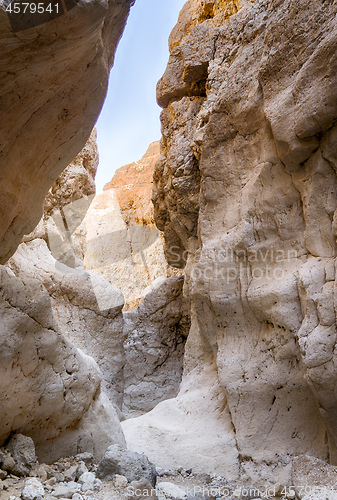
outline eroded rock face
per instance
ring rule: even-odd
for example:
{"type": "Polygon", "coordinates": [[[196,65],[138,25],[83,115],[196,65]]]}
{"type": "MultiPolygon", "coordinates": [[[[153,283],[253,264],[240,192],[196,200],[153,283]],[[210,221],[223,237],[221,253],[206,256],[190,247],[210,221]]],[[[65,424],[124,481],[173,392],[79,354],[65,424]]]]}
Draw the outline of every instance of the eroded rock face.
{"type": "Polygon", "coordinates": [[[141,159],[131,164],[123,166],[116,171],[111,181],[104,186],[104,191],[114,189],[124,220],[127,225],[141,225],[154,226],[153,205],[151,201],[151,197],[153,184],[153,174],[156,163],[160,155],[160,144],[158,140],[149,146],[147,151],[141,159]]]}
{"type": "Polygon", "coordinates": [[[125,310],[132,309],[140,303],[144,291],[156,278],[182,274],[169,266],[165,258],[163,240],[161,233],[155,226],[153,216],[153,207],[151,199],[154,166],[159,156],[159,142],[151,144],[142,159],[118,169],[111,182],[106,185],[103,192],[95,197],[82,223],[75,231],[73,239],[77,256],[83,260],[86,269],[105,278],[114,286],[122,290],[125,298],[125,310]]]}
{"type": "Polygon", "coordinates": [[[143,300],[137,308],[124,314],[125,353],[126,361],[124,368],[124,378],[125,382],[123,406],[124,412],[129,417],[145,413],[153,409],[159,402],[176,396],[179,390],[182,376],[183,366],[184,349],[190,326],[189,303],[182,295],[184,276],[179,277],[163,278],[157,279],[145,293],[143,300]]]}
{"type": "Polygon", "coordinates": [[[103,386],[111,401],[121,408],[124,387],[123,370],[125,359],[123,344],[124,339],[122,310],[124,303],[124,298],[121,291],[113,287],[105,280],[81,269],[75,270],[57,262],[51,254],[44,240],[37,239],[28,243],[22,243],[8,264],[17,276],[26,279],[37,278],[49,294],[54,319],[63,335],[84,352],[95,359],[103,373],[103,386]]]}
{"type": "MultiPolygon", "coordinates": [[[[189,1],[171,38],[171,54],[167,70],[158,85],[158,101],[164,108],[162,115],[162,154],[155,171],[154,201],[156,224],[165,233],[166,254],[173,266],[186,267],[186,291],[192,299],[192,331],[187,344],[184,384],[197,384],[197,366],[204,362],[213,367],[220,384],[223,415],[211,412],[210,420],[231,422],[231,430],[226,430],[241,465],[233,468],[233,448],[212,442],[209,448],[203,440],[205,456],[215,448],[222,457],[217,466],[227,476],[238,474],[263,481],[290,481],[292,455],[307,454],[336,463],[337,426],[335,390],[337,375],[334,365],[336,354],[335,300],[337,127],[336,2],[259,0],[239,3],[219,0],[206,2],[189,1]]],[[[183,390],[175,401],[163,403],[147,415],[124,424],[128,442],[137,450],[137,442],[151,459],[164,466],[171,459],[157,447],[158,435],[169,436],[169,430],[182,412],[187,416],[191,410],[183,390]],[[172,409],[172,419],[163,424],[163,407],[166,415],[172,409]]],[[[200,467],[200,459],[196,458],[185,465],[200,467]]],[[[182,443],[169,443],[173,454],[182,443]]]]}
{"type": "Polygon", "coordinates": [[[83,266],[81,248],[82,239],[74,239],[74,233],[83,220],[96,192],[95,177],[99,161],[96,129],[93,130],[83,149],[58,177],[49,190],[43,206],[43,216],[34,231],[23,238],[23,242],[29,242],[35,239],[44,239],[55,259],[72,268],[83,266]]]}
{"type": "Polygon", "coordinates": [[[79,3],[65,14],[49,22],[27,29],[24,25],[15,33],[5,10],[5,3],[0,7],[1,59],[2,87],[0,120],[3,125],[1,133],[1,188],[0,235],[1,239],[0,260],[3,264],[13,253],[24,235],[33,230],[41,217],[43,201],[51,185],[64,168],[69,164],[84,145],[89,136],[101,108],[106,92],[109,73],[115,49],[124,27],[132,0],[93,0],[79,3]]]}
{"type": "Polygon", "coordinates": [[[20,432],[32,438],[36,446],[38,458],[50,462],[60,457],[79,451],[91,451],[98,457],[103,456],[107,442],[124,444],[124,439],[116,413],[112,405],[101,392],[101,373],[95,361],[78,349],[62,335],[53,314],[49,294],[39,279],[26,276],[18,277],[8,268],[1,266],[0,272],[1,342],[1,364],[0,412],[1,416],[0,435],[0,442],[4,443],[12,433],[20,432]]]}

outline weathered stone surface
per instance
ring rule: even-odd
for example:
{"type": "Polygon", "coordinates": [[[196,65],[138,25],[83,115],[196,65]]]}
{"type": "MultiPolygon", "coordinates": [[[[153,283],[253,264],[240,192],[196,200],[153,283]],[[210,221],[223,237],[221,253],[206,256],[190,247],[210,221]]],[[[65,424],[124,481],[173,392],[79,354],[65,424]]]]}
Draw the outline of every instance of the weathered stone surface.
{"type": "Polygon", "coordinates": [[[63,336],[53,314],[49,294],[41,282],[35,278],[25,277],[16,277],[12,271],[2,266],[0,270],[0,306],[1,310],[0,341],[0,370],[1,374],[0,403],[1,424],[0,429],[0,443],[4,443],[12,433],[19,432],[31,437],[34,441],[38,458],[49,462],[63,456],[74,454],[81,451],[90,451],[97,457],[103,456],[107,441],[124,444],[124,439],[116,413],[112,405],[100,391],[101,381],[101,373],[94,360],[75,347],[70,341],[63,336]]]}
{"type": "Polygon", "coordinates": [[[158,141],[151,144],[142,159],[128,165],[123,166],[116,171],[111,181],[104,186],[104,190],[114,189],[119,206],[125,222],[128,226],[133,225],[154,226],[153,209],[153,205],[151,201],[153,182],[153,174],[156,163],[160,155],[160,143],[158,141]]]}
{"type": "Polygon", "coordinates": [[[125,310],[132,309],[138,305],[145,289],[157,278],[180,274],[168,265],[164,255],[162,235],[155,226],[153,216],[153,207],[151,199],[154,165],[159,156],[159,143],[152,143],[141,160],[125,166],[118,169],[111,182],[106,185],[103,192],[95,197],[89,209],[83,222],[75,232],[74,241],[76,255],[83,260],[86,269],[105,278],[114,286],[121,289],[125,297],[125,310]]]}
{"type": "Polygon", "coordinates": [[[143,300],[137,308],[124,314],[125,353],[126,361],[124,368],[124,390],[123,409],[126,416],[137,416],[153,409],[159,402],[177,396],[182,376],[184,349],[190,326],[189,306],[188,301],[184,299],[182,293],[184,278],[182,277],[161,278],[155,281],[151,287],[146,291],[143,300]]]}
{"type": "Polygon", "coordinates": [[[155,487],[157,474],[154,464],[150,462],[144,454],[141,454],[125,449],[118,445],[111,445],[106,451],[98,466],[97,472],[96,474],[99,479],[112,480],[115,475],[117,474],[125,476],[130,481],[139,480],[143,478],[147,479],[155,487]]]}
{"type": "MultiPolygon", "coordinates": [[[[159,466],[170,466],[173,456],[181,456],[183,467],[201,467],[200,448],[204,456],[216,454],[219,458],[215,467],[227,476],[235,474],[235,452],[241,463],[240,472],[245,477],[284,484],[290,481],[291,456],[307,454],[336,463],[337,426],[336,373],[335,281],[337,185],[336,172],[337,67],[335,54],[337,48],[336,3],[304,0],[297,1],[258,0],[242,2],[242,8],[235,13],[235,1],[188,2],[171,42],[170,62],[158,88],[158,101],[163,106],[161,155],[154,174],[155,221],[164,232],[169,262],[178,267],[186,266],[186,291],[192,300],[192,329],[188,342],[182,391],[176,400],[162,403],[147,415],[124,423],[128,444],[134,449],[142,448],[159,466]],[[180,453],[184,442],[190,443],[188,434],[167,445],[171,430],[189,418],[202,421],[197,409],[204,404],[196,373],[209,365],[219,382],[220,413],[211,412],[210,421],[229,422],[226,431],[230,446],[219,446],[220,439],[196,438],[188,456],[180,453]],[[194,407],[186,405],[186,384],[196,388],[194,407]],[[199,9],[207,4],[208,16],[199,16],[199,9]],[[186,20],[189,9],[196,9],[192,22],[186,20]]],[[[209,472],[214,472],[212,461],[203,460],[209,472]]]]}
{"type": "Polygon", "coordinates": [[[22,243],[8,264],[17,276],[23,279],[30,279],[37,278],[47,291],[50,297],[50,304],[54,318],[64,336],[72,342],[85,353],[95,359],[103,373],[103,386],[110,399],[120,407],[122,405],[124,382],[123,377],[123,367],[125,363],[125,357],[123,343],[124,338],[122,309],[124,302],[123,294],[102,278],[80,269],[76,270],[69,268],[57,262],[50,253],[45,241],[37,239],[28,243],[22,243]]]}
{"type": "Polygon", "coordinates": [[[39,481],[35,478],[31,478],[26,481],[22,493],[22,500],[36,500],[39,498],[43,497],[45,493],[44,488],[40,481],[39,481]]]}
{"type": "Polygon", "coordinates": [[[1,243],[0,259],[3,264],[13,253],[24,235],[33,230],[41,217],[43,201],[52,183],[82,148],[89,136],[101,108],[106,92],[109,73],[116,46],[123,30],[132,0],[111,0],[107,2],[92,0],[88,2],[76,2],[76,6],[63,15],[50,22],[18,31],[14,33],[3,3],[0,7],[0,31],[2,87],[0,121],[4,125],[1,132],[1,197],[0,228],[1,243]]]}
{"type": "Polygon", "coordinates": [[[327,498],[331,500],[335,497],[330,494],[337,495],[337,491],[334,488],[337,482],[337,467],[330,465],[323,461],[311,456],[303,455],[294,458],[292,461],[292,485],[293,485],[297,495],[301,499],[309,500],[316,498],[319,500],[327,498]]]}
{"type": "Polygon", "coordinates": [[[84,218],[96,191],[94,180],[98,165],[97,133],[94,128],[89,138],[83,149],[58,177],[50,189],[44,202],[44,209],[43,216],[34,231],[22,239],[27,243],[37,238],[45,240],[53,256],[61,263],[74,268],[83,266],[81,248],[82,239],[74,241],[73,234],[84,218]]]}
{"type": "Polygon", "coordinates": [[[33,440],[29,437],[21,434],[17,434],[12,437],[7,446],[7,450],[11,455],[15,463],[15,464],[11,470],[11,474],[12,473],[19,476],[27,476],[35,464],[36,463],[35,446],[33,440]]]}
{"type": "Polygon", "coordinates": [[[224,399],[213,357],[205,342],[195,328],[195,321],[186,344],[185,353],[185,359],[194,359],[194,366],[189,377],[184,376],[178,397],[160,403],[150,412],[137,418],[125,420],[122,424],[123,430],[129,447],[138,452],[144,452],[159,467],[166,469],[176,469],[178,461],[186,470],[192,467],[194,472],[201,473],[208,471],[215,474],[223,474],[228,478],[233,479],[239,476],[239,462],[234,431],[227,405],[224,399]]]}

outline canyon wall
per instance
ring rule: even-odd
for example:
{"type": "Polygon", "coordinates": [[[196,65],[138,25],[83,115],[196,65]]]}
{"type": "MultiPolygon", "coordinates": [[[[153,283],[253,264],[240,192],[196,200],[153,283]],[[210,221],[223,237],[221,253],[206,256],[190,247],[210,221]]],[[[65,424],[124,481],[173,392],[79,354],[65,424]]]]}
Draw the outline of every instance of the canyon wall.
{"type": "Polygon", "coordinates": [[[34,17],[7,13],[5,2],[0,7],[0,35],[2,86],[0,120],[3,125],[0,138],[1,148],[1,184],[0,235],[1,239],[0,262],[4,263],[15,251],[23,236],[34,229],[42,215],[43,202],[52,183],[83,147],[94,125],[106,94],[109,73],[118,41],[122,33],[133,0],[91,0],[86,2],[69,2],[72,6],[62,15],[50,19],[44,15],[44,23],[40,24],[39,13],[34,17]]]}
{"type": "MultiPolygon", "coordinates": [[[[80,203],[85,193],[85,206],[74,212],[70,218],[75,227],[81,222],[94,191],[93,178],[97,163],[93,145],[94,134],[82,152],[49,193],[44,205],[44,218],[33,234],[29,235],[41,218],[45,198],[54,181],[84,145],[90,134],[105,97],[109,72],[117,45],[126,21],[132,0],[118,0],[103,2],[94,0],[87,2],[64,2],[68,9],[61,15],[26,16],[6,13],[4,2],[0,7],[0,33],[2,85],[1,106],[1,192],[0,229],[1,237],[0,262],[8,264],[0,267],[0,301],[1,317],[0,340],[0,377],[2,381],[0,399],[0,445],[17,431],[34,438],[39,459],[49,462],[82,451],[90,451],[99,459],[109,444],[117,443],[126,446],[117,413],[120,382],[118,373],[123,362],[119,355],[123,349],[113,349],[116,371],[110,385],[105,384],[105,390],[113,394],[114,405],[102,390],[102,374],[96,362],[67,338],[72,321],[83,336],[87,326],[97,329],[97,323],[108,326],[117,318],[109,332],[122,333],[121,311],[124,301],[121,293],[104,280],[86,273],[74,256],[65,256],[70,267],[52,257],[46,243],[51,211],[62,213],[64,205],[80,203]],[[27,236],[12,260],[8,262],[25,235],[27,236]],[[73,201],[74,186],[80,199],[73,201]],[[79,193],[79,182],[84,186],[84,193],[79,193]]],[[[111,335],[109,346],[106,339],[92,340],[92,346],[103,343],[108,357],[115,340],[111,335]]]]}
{"type": "Polygon", "coordinates": [[[147,453],[159,466],[170,467],[178,457],[183,467],[222,474],[230,478],[241,476],[261,483],[290,481],[293,457],[304,453],[337,464],[336,335],[335,285],[337,182],[337,41],[337,2],[316,0],[254,0],[188,0],[170,37],[170,57],[167,68],[158,85],[158,102],[164,109],[161,116],[162,127],[161,156],[155,168],[153,197],[157,227],[164,232],[167,258],[172,265],[186,270],[185,294],[191,298],[192,325],[186,348],[183,384],[177,398],[160,404],[147,415],[122,423],[128,444],[147,453]],[[176,439],[172,440],[172,428],[180,430],[176,439]]]}
{"type": "Polygon", "coordinates": [[[86,269],[105,278],[114,286],[122,290],[125,298],[125,305],[124,310],[131,310],[139,304],[147,287],[157,278],[183,274],[168,265],[164,253],[164,247],[162,234],[155,226],[154,220],[153,207],[151,200],[154,167],[160,155],[159,142],[155,142],[150,145],[147,151],[141,159],[133,163],[119,168],[109,183],[105,185],[103,193],[99,193],[94,199],[81,225],[76,229],[73,239],[78,255],[83,261],[86,269]]]}

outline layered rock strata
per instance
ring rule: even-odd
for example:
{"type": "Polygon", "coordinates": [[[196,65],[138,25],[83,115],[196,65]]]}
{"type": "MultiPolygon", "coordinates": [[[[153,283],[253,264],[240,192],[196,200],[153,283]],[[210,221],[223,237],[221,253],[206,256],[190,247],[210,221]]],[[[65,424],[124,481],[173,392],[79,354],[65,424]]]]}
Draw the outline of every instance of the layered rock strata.
{"type": "Polygon", "coordinates": [[[336,2],[301,0],[297,2],[270,0],[242,1],[191,1],[185,6],[170,39],[171,56],[166,71],[158,86],[158,102],[163,106],[161,156],[156,166],[154,191],[155,217],[158,228],[164,231],[168,260],[175,267],[186,267],[185,291],[192,300],[192,329],[188,340],[182,389],[177,399],[162,403],[147,415],[124,423],[127,440],[135,449],[140,448],[159,465],[167,466],[186,444],[191,454],[180,454],[183,466],[213,469],[230,477],[239,475],[263,482],[291,482],[291,456],[306,454],[335,463],[337,438],[335,389],[337,377],[335,366],[336,348],[335,301],[337,129],[336,2]],[[201,373],[211,371],[219,390],[205,418],[201,409],[211,397],[203,394],[203,386],[210,383],[201,373]],[[191,428],[176,443],[169,439],[172,428],[190,420],[202,426],[203,417],[206,421],[204,434],[191,428]],[[186,387],[194,388],[195,396],[192,407],[186,387]],[[223,429],[216,437],[212,432],[219,426],[223,429]],[[217,456],[216,464],[208,460],[209,456],[217,456]]]}
{"type": "Polygon", "coordinates": [[[161,233],[155,226],[153,216],[153,206],[151,200],[154,167],[159,155],[159,142],[151,144],[142,159],[117,170],[111,182],[104,187],[104,191],[95,197],[82,223],[74,234],[75,250],[78,257],[82,258],[86,269],[105,278],[114,286],[121,289],[125,297],[125,310],[132,309],[140,303],[144,290],[157,278],[180,274],[168,265],[164,254],[163,239],[161,233]]]}
{"type": "Polygon", "coordinates": [[[1,239],[0,260],[3,264],[15,251],[23,236],[33,230],[41,217],[43,202],[52,183],[83,147],[90,134],[101,108],[106,93],[109,71],[113,61],[115,49],[124,27],[133,0],[110,0],[106,2],[92,0],[88,2],[79,2],[61,16],[41,25],[33,15],[32,24],[25,22],[24,14],[17,14],[17,18],[9,18],[6,10],[7,2],[0,5],[0,34],[2,86],[0,122],[4,124],[1,133],[1,188],[0,235],[1,239]]]}

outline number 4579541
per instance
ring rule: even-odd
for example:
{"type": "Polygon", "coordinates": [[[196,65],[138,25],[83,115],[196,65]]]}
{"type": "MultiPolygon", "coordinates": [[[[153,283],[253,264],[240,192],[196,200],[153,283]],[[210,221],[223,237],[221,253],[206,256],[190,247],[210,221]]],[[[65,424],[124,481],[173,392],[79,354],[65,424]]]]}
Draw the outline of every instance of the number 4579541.
{"type": "Polygon", "coordinates": [[[15,2],[9,4],[6,8],[6,12],[9,12],[11,14],[26,14],[24,13],[34,14],[54,13],[59,14],[59,5],[57,1],[54,6],[51,3],[46,6],[44,3],[33,3],[29,2],[23,3],[15,2]]]}

